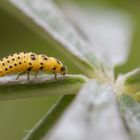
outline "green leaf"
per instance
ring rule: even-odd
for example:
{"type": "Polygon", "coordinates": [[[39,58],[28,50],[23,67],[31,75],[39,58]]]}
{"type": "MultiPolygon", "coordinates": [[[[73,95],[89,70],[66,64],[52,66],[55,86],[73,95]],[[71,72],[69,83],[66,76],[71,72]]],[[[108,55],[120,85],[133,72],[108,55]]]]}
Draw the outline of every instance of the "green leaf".
{"type": "Polygon", "coordinates": [[[121,112],[121,114],[126,125],[127,130],[128,128],[129,134],[130,134],[132,138],[130,139],[135,140],[140,140],[140,104],[137,102],[131,97],[126,95],[123,95],[119,97],[119,104],[121,112]]]}
{"type": "Polygon", "coordinates": [[[116,83],[116,89],[119,90],[120,95],[122,93],[128,94],[132,96],[136,96],[134,95],[140,91],[140,69],[138,68],[124,75],[120,75],[117,80],[116,83]]]}
{"type": "Polygon", "coordinates": [[[0,100],[6,100],[11,99],[32,97],[45,96],[64,95],[76,94],[77,92],[83,84],[87,79],[85,76],[79,75],[69,75],[62,77],[58,77],[58,79],[56,80],[54,80],[54,76],[52,77],[53,76],[42,75],[40,78],[31,80],[32,81],[27,81],[26,77],[21,78],[21,79],[16,81],[15,79],[16,78],[11,76],[5,77],[0,79],[0,100]]]}
{"type": "Polygon", "coordinates": [[[134,70],[133,71],[128,73],[128,74],[125,75],[126,79],[125,77],[125,85],[129,85],[137,83],[140,83],[140,69],[139,68],[134,70]]]}
{"type": "Polygon", "coordinates": [[[23,138],[23,140],[38,140],[42,138],[52,127],[57,121],[58,119],[65,109],[71,102],[75,96],[73,95],[67,95],[62,97],[61,97],[55,105],[51,108],[49,112],[45,115],[44,116],[35,126],[35,127],[30,130],[26,136],[26,137],[23,138]]]}
{"type": "Polygon", "coordinates": [[[76,1],[69,1],[69,2],[60,0],[60,5],[65,13],[66,13],[73,23],[78,29],[81,34],[82,34],[83,38],[92,44],[91,46],[95,53],[104,63],[108,64],[112,67],[122,64],[127,60],[130,49],[132,27],[131,18],[125,13],[119,9],[117,9],[103,6],[102,8],[98,5],[95,4],[91,5],[90,3],[82,5],[81,3],[77,4],[76,1]]]}
{"type": "Polygon", "coordinates": [[[100,139],[107,140],[128,140],[127,130],[125,128],[123,124],[119,113],[118,110],[116,102],[115,103],[114,93],[111,86],[109,85],[102,85],[93,80],[85,84],[72,104],[60,119],[58,123],[56,125],[53,130],[51,130],[49,134],[45,134],[47,135],[42,139],[53,140],[59,139],[62,140],[87,140],[85,139],[92,140],[102,140],[100,139]]]}
{"type": "MultiPolygon", "coordinates": [[[[106,76],[106,72],[104,75],[105,64],[103,67],[101,62],[97,59],[94,53],[89,44],[85,41],[83,39],[67,19],[65,15],[62,12],[53,2],[54,1],[39,0],[33,1],[35,0],[9,0],[10,3],[5,2],[1,2],[1,5],[5,7],[4,8],[8,10],[17,17],[18,17],[29,26],[35,30],[38,34],[42,35],[45,39],[53,44],[52,47],[54,47],[64,53],[65,56],[70,60],[78,67],[87,75],[101,80],[104,81],[104,80],[108,81],[113,79],[112,75],[112,70],[110,70],[111,75],[110,77],[106,76]]],[[[109,71],[108,67],[106,71],[109,71]]]]}

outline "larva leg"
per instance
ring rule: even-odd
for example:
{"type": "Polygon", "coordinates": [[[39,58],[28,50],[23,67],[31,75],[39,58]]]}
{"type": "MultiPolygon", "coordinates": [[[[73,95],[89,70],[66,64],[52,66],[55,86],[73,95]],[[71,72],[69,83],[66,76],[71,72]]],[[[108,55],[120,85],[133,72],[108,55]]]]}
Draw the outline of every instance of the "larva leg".
{"type": "Polygon", "coordinates": [[[30,71],[27,71],[27,81],[31,80],[30,79],[30,71]]]}
{"type": "Polygon", "coordinates": [[[16,78],[17,81],[21,75],[25,74],[25,72],[21,72],[23,73],[19,73],[16,78]]]}
{"type": "Polygon", "coordinates": [[[54,79],[57,80],[57,73],[54,73],[54,79]]]}
{"type": "Polygon", "coordinates": [[[57,80],[57,73],[55,71],[56,68],[53,68],[52,71],[53,74],[54,72],[54,79],[57,80]]]}

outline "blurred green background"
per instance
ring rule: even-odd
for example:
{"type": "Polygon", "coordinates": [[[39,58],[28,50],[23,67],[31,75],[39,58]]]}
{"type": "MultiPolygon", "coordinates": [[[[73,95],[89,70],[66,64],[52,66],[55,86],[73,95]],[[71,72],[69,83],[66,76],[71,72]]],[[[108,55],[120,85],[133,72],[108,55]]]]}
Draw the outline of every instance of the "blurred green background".
{"type": "MultiPolygon", "coordinates": [[[[22,138],[26,134],[28,130],[34,126],[34,125],[48,110],[56,101],[59,97],[54,97],[45,97],[29,99],[16,100],[6,101],[0,101],[0,140],[18,140],[22,138]]],[[[59,52],[54,50],[48,42],[46,42],[40,37],[31,30],[25,26],[15,18],[2,9],[0,9],[0,57],[2,57],[17,51],[32,51],[38,53],[44,53],[50,56],[55,56],[61,60],[67,66],[70,73],[79,73],[79,70],[69,61],[59,52]]],[[[135,68],[140,66],[139,58],[140,48],[140,9],[139,5],[140,5],[139,1],[133,0],[135,1],[129,1],[115,0],[117,1],[109,0],[101,0],[97,1],[87,0],[86,4],[102,6],[109,7],[113,7],[119,10],[124,10],[133,17],[134,23],[134,29],[132,37],[133,37],[131,44],[132,48],[129,57],[128,61],[122,66],[118,66],[115,71],[118,73],[124,73],[135,68]]],[[[76,2],[79,4],[85,4],[85,0],[77,0],[76,2]]]]}

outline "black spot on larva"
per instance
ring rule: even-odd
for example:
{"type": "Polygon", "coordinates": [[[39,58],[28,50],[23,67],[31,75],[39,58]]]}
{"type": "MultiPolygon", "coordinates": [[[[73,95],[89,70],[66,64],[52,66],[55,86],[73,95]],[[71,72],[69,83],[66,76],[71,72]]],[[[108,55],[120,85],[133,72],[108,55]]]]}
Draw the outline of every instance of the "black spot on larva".
{"type": "Polygon", "coordinates": [[[12,58],[13,61],[16,59],[12,58]]]}
{"type": "Polygon", "coordinates": [[[44,65],[45,64],[41,62],[40,65],[44,65]]]}
{"type": "Polygon", "coordinates": [[[41,70],[45,67],[41,67],[39,69],[41,70]]]}
{"type": "Polygon", "coordinates": [[[5,65],[5,63],[2,63],[2,65],[5,65]]]}
{"type": "Polygon", "coordinates": [[[20,65],[23,63],[19,62],[20,65]]]}
{"type": "Polygon", "coordinates": [[[30,65],[32,65],[31,61],[29,64],[30,65]]]}
{"type": "Polygon", "coordinates": [[[9,57],[4,57],[7,59],[9,57]]]}
{"type": "Polygon", "coordinates": [[[10,55],[13,56],[13,54],[10,55]]]}
{"type": "Polygon", "coordinates": [[[14,66],[17,66],[17,64],[14,64],[14,66]]]}
{"type": "Polygon", "coordinates": [[[36,60],[36,58],[34,57],[31,58],[32,60],[36,60]]]}
{"type": "Polygon", "coordinates": [[[19,59],[20,59],[20,57],[16,57],[19,59]]]}
{"type": "Polygon", "coordinates": [[[48,58],[46,57],[43,58],[44,60],[48,60],[48,58]]]}
{"type": "Polygon", "coordinates": [[[5,68],[6,71],[9,69],[5,68]]]}
{"type": "Polygon", "coordinates": [[[7,62],[10,63],[9,59],[7,62]]]}
{"type": "Polygon", "coordinates": [[[40,56],[44,59],[42,60],[48,60],[48,57],[44,55],[42,55],[40,56]]]}
{"type": "Polygon", "coordinates": [[[34,54],[31,54],[30,57],[32,60],[35,60],[36,58],[34,54]]]}
{"type": "Polygon", "coordinates": [[[3,61],[3,59],[0,59],[0,61],[3,61]]]}
{"type": "Polygon", "coordinates": [[[26,70],[31,71],[32,67],[30,67],[26,70]]]}
{"type": "Polygon", "coordinates": [[[54,68],[51,69],[55,71],[56,69],[56,68],[55,66],[54,68]]]}
{"type": "Polygon", "coordinates": [[[26,61],[23,62],[26,63],[26,61]]]}
{"type": "Polygon", "coordinates": [[[9,66],[9,68],[12,68],[12,66],[9,66]]]}

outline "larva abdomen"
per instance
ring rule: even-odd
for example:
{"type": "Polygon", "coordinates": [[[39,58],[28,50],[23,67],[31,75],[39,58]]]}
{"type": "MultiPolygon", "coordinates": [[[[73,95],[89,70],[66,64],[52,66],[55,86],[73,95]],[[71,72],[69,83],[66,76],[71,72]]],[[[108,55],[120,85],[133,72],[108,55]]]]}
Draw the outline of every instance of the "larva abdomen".
{"type": "Polygon", "coordinates": [[[20,53],[16,53],[14,54],[13,54],[3,58],[3,59],[0,60],[1,72],[0,71],[1,75],[2,76],[6,75],[10,73],[24,71],[26,68],[26,64],[22,62],[27,60],[26,58],[28,54],[20,53]]]}

